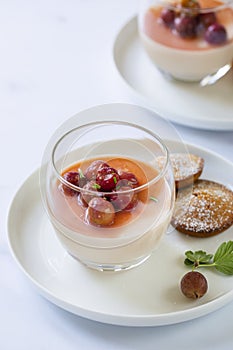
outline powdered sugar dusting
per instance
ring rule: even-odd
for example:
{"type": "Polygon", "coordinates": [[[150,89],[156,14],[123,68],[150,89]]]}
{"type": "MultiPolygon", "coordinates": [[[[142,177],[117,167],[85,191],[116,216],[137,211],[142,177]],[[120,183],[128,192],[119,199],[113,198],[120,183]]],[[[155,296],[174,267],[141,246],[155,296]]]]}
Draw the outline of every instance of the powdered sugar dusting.
{"type": "Polygon", "coordinates": [[[171,162],[173,167],[175,178],[177,181],[182,180],[199,172],[203,170],[204,160],[200,157],[193,154],[175,153],[170,155],[171,162]]]}
{"type": "Polygon", "coordinates": [[[189,187],[179,192],[177,199],[172,221],[172,223],[179,231],[194,234],[202,234],[204,235],[220,233],[229,227],[233,224],[233,192],[221,184],[207,180],[199,180],[194,184],[193,188],[189,187]]]}
{"type": "MultiPolygon", "coordinates": [[[[170,159],[173,170],[176,186],[178,188],[184,187],[191,184],[198,179],[198,178],[201,174],[204,166],[204,159],[199,156],[193,154],[179,153],[171,153],[170,155],[170,159]]],[[[163,166],[165,161],[164,157],[158,157],[157,162],[158,160],[158,165],[161,169],[163,166]]]]}

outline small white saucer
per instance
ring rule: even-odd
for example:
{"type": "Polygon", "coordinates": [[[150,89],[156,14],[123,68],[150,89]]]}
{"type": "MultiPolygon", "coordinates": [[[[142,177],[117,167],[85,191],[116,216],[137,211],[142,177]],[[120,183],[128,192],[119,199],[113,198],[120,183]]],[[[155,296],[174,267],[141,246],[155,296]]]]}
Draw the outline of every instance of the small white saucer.
{"type": "Polygon", "coordinates": [[[202,87],[194,83],[184,83],[176,81],[168,81],[164,77],[149,60],[140,42],[137,29],[137,20],[135,16],[121,29],[115,40],[113,50],[114,61],[117,69],[120,75],[127,84],[140,96],[147,106],[155,110],[157,113],[173,122],[192,127],[213,130],[233,130],[233,71],[232,69],[221,79],[214,85],[202,87]]]}
{"type": "MultiPolygon", "coordinates": [[[[16,194],[11,205],[8,218],[8,239],[12,253],[21,269],[41,294],[53,303],[68,311],[83,317],[106,323],[127,326],[152,326],[172,324],[196,318],[214,311],[233,300],[233,276],[224,276],[213,270],[202,269],[209,282],[209,290],[205,296],[198,300],[190,300],[183,296],[179,289],[180,278],[189,270],[184,264],[184,252],[189,249],[194,250],[202,249],[213,254],[220,243],[232,239],[233,235],[233,227],[219,235],[205,239],[199,239],[183,235],[172,229],[165,236],[158,250],[141,266],[125,272],[99,272],[87,268],[67,254],[60,244],[46,215],[41,201],[39,185],[39,171],[36,171],[25,181],[16,194]]],[[[232,187],[233,164],[216,154],[195,146],[187,145],[189,151],[201,155],[205,160],[205,165],[202,177],[218,181],[232,187]]]]}

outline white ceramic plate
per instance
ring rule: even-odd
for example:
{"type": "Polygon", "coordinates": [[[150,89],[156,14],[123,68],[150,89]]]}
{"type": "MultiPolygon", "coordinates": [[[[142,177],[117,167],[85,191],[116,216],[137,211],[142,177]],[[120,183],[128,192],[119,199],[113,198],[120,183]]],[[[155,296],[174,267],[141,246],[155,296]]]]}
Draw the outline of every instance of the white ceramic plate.
{"type": "MultiPolygon", "coordinates": [[[[183,264],[184,252],[188,249],[203,249],[213,253],[221,242],[232,239],[233,233],[233,227],[221,234],[207,239],[199,239],[183,235],[173,229],[164,238],[158,250],[142,265],[134,269],[120,273],[104,273],[91,270],[85,267],[68,255],[58,241],[48,220],[41,202],[39,186],[39,171],[36,171],[25,181],[16,194],[11,205],[8,218],[8,238],[12,253],[22,270],[38,289],[44,297],[62,308],[80,316],[106,323],[128,326],[153,326],[171,324],[193,319],[211,312],[230,302],[233,298],[233,276],[224,276],[214,271],[201,270],[209,280],[209,291],[204,297],[196,301],[190,300],[184,297],[179,290],[179,281],[182,275],[187,272],[187,267],[183,264]]],[[[233,184],[232,180],[233,164],[216,154],[188,144],[189,151],[201,155],[205,160],[205,166],[202,178],[212,179],[226,184],[232,188],[233,184]]]]}
{"type": "Polygon", "coordinates": [[[137,28],[137,20],[134,16],[120,31],[115,40],[113,51],[114,61],[118,71],[123,79],[143,100],[148,106],[163,116],[174,122],[188,126],[204,129],[215,130],[233,130],[233,70],[231,69],[224,78],[218,81],[215,85],[203,87],[192,83],[183,83],[166,80],[150,61],[140,43],[137,28]]]}

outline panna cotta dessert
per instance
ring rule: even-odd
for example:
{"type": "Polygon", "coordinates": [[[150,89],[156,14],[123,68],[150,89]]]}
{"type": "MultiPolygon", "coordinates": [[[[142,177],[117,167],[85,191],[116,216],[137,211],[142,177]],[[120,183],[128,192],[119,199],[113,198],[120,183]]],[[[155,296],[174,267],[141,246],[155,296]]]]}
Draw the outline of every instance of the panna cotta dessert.
{"type": "Polygon", "coordinates": [[[46,154],[47,160],[41,170],[41,181],[42,195],[47,212],[58,239],[69,254],[87,266],[100,270],[110,270],[115,271],[128,269],[145,261],[158,246],[170,223],[175,199],[175,191],[173,171],[169,160],[167,148],[157,136],[143,128],[132,124],[121,122],[98,122],[76,128],[65,134],[56,142],[50,155],[46,154]],[[162,168],[158,161],[161,156],[165,158],[165,162],[162,168]]]}
{"type": "Polygon", "coordinates": [[[55,181],[52,194],[53,198],[53,203],[50,208],[54,217],[53,223],[60,240],[70,254],[74,257],[84,262],[111,265],[124,265],[131,261],[136,262],[149,256],[160,241],[170,222],[171,216],[171,193],[167,183],[163,177],[153,185],[148,186],[148,182],[159,175],[157,171],[145,163],[126,158],[102,158],[102,160],[90,160],[75,164],[64,171],[62,175],[65,180],[76,186],[77,190],[59,181],[55,181]]]}
{"type": "Polygon", "coordinates": [[[139,18],[139,33],[143,45],[152,62],[163,72],[177,79],[185,81],[200,81],[208,75],[216,73],[221,68],[231,63],[233,58],[233,8],[232,1],[206,0],[172,0],[166,2],[150,1],[150,5],[144,7],[140,13],[139,18]]]}

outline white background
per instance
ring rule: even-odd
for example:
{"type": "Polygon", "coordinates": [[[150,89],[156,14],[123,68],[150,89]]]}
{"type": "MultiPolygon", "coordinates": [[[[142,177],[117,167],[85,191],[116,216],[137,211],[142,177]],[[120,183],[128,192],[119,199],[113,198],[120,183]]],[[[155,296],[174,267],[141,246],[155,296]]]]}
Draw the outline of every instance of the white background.
{"type": "MultiPolygon", "coordinates": [[[[233,302],[216,312],[189,322],[169,326],[146,328],[131,328],[107,325],[87,320],[71,314],[50,303],[40,296],[19,269],[10,253],[6,237],[6,221],[8,209],[13,196],[20,185],[40,164],[44,148],[50,136],[61,123],[79,111],[97,104],[116,102],[142,103],[138,96],[126,86],[116,71],[112,57],[112,48],[115,36],[124,23],[137,13],[138,2],[131,0],[27,0],[0,0],[0,116],[1,120],[0,135],[0,159],[1,163],[0,182],[0,347],[5,350],[82,349],[122,349],[182,349],[232,349],[233,343],[232,321],[233,302]]],[[[209,148],[233,161],[233,132],[206,131],[175,125],[182,138],[186,141],[209,148]]]]}

